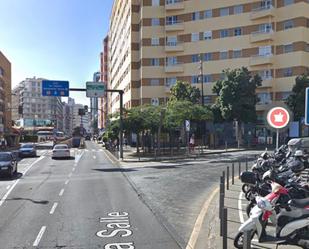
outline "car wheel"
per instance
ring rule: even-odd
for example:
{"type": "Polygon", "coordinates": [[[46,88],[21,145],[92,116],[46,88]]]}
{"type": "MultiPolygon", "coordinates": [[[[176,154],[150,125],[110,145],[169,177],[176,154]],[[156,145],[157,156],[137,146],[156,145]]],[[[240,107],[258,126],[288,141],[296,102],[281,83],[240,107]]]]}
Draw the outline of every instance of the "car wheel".
{"type": "Polygon", "coordinates": [[[17,164],[14,172],[15,175],[17,175],[18,171],[18,167],[17,164]]]}

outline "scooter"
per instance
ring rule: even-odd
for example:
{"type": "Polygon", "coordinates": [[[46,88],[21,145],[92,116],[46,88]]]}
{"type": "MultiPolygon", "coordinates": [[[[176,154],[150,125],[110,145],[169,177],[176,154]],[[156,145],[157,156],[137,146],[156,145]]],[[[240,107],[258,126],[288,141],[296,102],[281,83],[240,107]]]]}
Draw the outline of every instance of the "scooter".
{"type": "Polygon", "coordinates": [[[257,205],[251,210],[250,217],[245,223],[241,225],[237,234],[234,240],[234,246],[239,249],[243,249],[243,237],[245,232],[249,232],[251,240],[256,233],[260,243],[270,243],[280,245],[295,245],[309,249],[309,198],[300,200],[292,200],[287,203],[280,203],[279,199],[281,195],[288,196],[288,190],[277,183],[273,182],[271,184],[272,188],[272,192],[265,197],[256,197],[257,205]],[[266,233],[266,228],[269,218],[276,227],[276,236],[271,236],[266,233]],[[279,206],[288,210],[286,211],[281,211],[277,217],[276,216],[275,208],[279,206]]]}

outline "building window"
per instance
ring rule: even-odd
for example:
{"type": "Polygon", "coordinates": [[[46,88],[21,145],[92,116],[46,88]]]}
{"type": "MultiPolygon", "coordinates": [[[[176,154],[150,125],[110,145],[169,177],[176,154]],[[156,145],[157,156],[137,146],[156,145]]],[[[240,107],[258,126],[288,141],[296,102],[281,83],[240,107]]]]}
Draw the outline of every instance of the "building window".
{"type": "Polygon", "coordinates": [[[236,5],[238,6],[234,6],[234,14],[239,14],[243,13],[243,5],[236,5]]]}
{"type": "Polygon", "coordinates": [[[204,96],[204,104],[211,104],[212,102],[212,96],[204,96]]]}
{"type": "Polygon", "coordinates": [[[204,56],[204,61],[211,61],[212,59],[212,54],[210,51],[209,53],[205,53],[204,56]]]}
{"type": "Polygon", "coordinates": [[[220,11],[220,16],[225,16],[229,15],[229,8],[221,8],[220,11]]]}
{"type": "Polygon", "coordinates": [[[211,18],[212,16],[212,10],[210,9],[211,10],[206,10],[204,13],[204,18],[211,18]]]}
{"type": "Polygon", "coordinates": [[[223,51],[221,52],[220,53],[220,58],[221,60],[226,59],[228,59],[228,51],[223,51]]]}
{"type": "Polygon", "coordinates": [[[170,16],[166,17],[166,24],[169,25],[174,25],[178,23],[178,17],[176,16],[170,16]]]}
{"type": "Polygon", "coordinates": [[[158,79],[151,79],[150,81],[150,85],[153,86],[159,86],[160,84],[160,80],[158,79]]]}
{"type": "Polygon", "coordinates": [[[195,63],[200,61],[200,57],[199,54],[195,54],[193,55],[192,56],[192,62],[195,63]]]}
{"type": "Polygon", "coordinates": [[[210,75],[204,75],[203,77],[203,81],[204,83],[208,83],[214,81],[212,79],[212,75],[208,74],[210,75]]]}
{"type": "Polygon", "coordinates": [[[234,36],[241,36],[242,34],[242,29],[240,28],[235,28],[234,31],[234,36]]]}
{"type": "Polygon", "coordinates": [[[291,77],[293,74],[293,69],[291,68],[285,68],[283,71],[284,78],[285,77],[291,77]]]}
{"type": "Polygon", "coordinates": [[[152,58],[151,61],[151,66],[159,66],[160,64],[159,58],[152,58]]]}
{"type": "Polygon", "coordinates": [[[284,0],[283,4],[285,5],[283,6],[289,5],[294,3],[294,0],[284,0]]]}
{"type": "Polygon", "coordinates": [[[293,52],[293,44],[288,44],[283,46],[283,51],[284,53],[288,53],[293,52]]]}
{"type": "Polygon", "coordinates": [[[193,12],[192,15],[192,19],[193,21],[201,19],[200,18],[200,13],[198,12],[193,12]]]}
{"type": "Polygon", "coordinates": [[[177,65],[177,57],[173,56],[174,57],[168,57],[166,58],[166,62],[167,66],[177,65]]]}
{"type": "Polygon", "coordinates": [[[240,49],[236,50],[233,50],[233,58],[241,58],[242,56],[242,50],[240,49]]]}
{"type": "Polygon", "coordinates": [[[167,42],[166,40],[168,46],[177,46],[177,37],[175,36],[170,36],[166,38],[167,42]]]}
{"type": "Polygon", "coordinates": [[[176,84],[177,80],[177,78],[175,77],[169,77],[171,78],[166,78],[166,86],[171,87],[176,84]]]}
{"type": "Polygon", "coordinates": [[[199,33],[192,33],[191,36],[191,41],[194,42],[199,41],[199,33]]]}
{"type": "Polygon", "coordinates": [[[294,23],[293,20],[288,20],[284,22],[283,25],[284,30],[289,29],[294,27],[294,23]]]}
{"type": "Polygon", "coordinates": [[[265,69],[267,70],[262,70],[258,72],[258,74],[261,78],[263,80],[267,80],[272,79],[272,71],[269,69],[265,69]]]}
{"type": "Polygon", "coordinates": [[[0,76],[4,76],[4,72],[3,68],[0,67],[0,76]]]}
{"type": "Polygon", "coordinates": [[[151,45],[154,46],[159,46],[160,44],[159,38],[155,37],[157,38],[152,38],[151,41],[151,45]]]}
{"type": "Polygon", "coordinates": [[[260,24],[259,27],[259,32],[268,33],[273,31],[272,28],[272,24],[270,23],[263,23],[265,24],[260,24]]]}
{"type": "Polygon", "coordinates": [[[152,0],[152,6],[159,6],[160,4],[160,0],[152,0]]]}
{"type": "MultiPolygon", "coordinates": [[[[309,43],[307,43],[306,46],[305,50],[307,51],[305,52],[309,52],[309,43]]],[[[308,1],[309,1],[309,0],[308,0],[308,1]]]]}
{"type": "Polygon", "coordinates": [[[193,84],[195,84],[199,83],[199,76],[195,75],[193,76],[192,77],[191,83],[193,84]]]}
{"type": "Polygon", "coordinates": [[[263,46],[259,47],[259,56],[268,56],[272,55],[272,49],[271,45],[267,46],[263,46]]]}
{"type": "Polygon", "coordinates": [[[154,26],[160,26],[160,19],[158,18],[152,18],[151,21],[151,25],[154,26]]]}
{"type": "Polygon", "coordinates": [[[265,92],[263,93],[257,93],[258,100],[259,100],[257,104],[270,104],[272,102],[271,99],[271,94],[269,93],[265,93],[265,92]]]}
{"type": "Polygon", "coordinates": [[[229,31],[226,29],[222,30],[220,30],[220,38],[224,38],[229,36],[229,31]]]}
{"type": "Polygon", "coordinates": [[[285,101],[291,94],[291,92],[282,92],[281,95],[281,100],[285,101]]]}
{"type": "Polygon", "coordinates": [[[204,40],[211,40],[212,38],[212,31],[205,31],[203,35],[204,40]]]}

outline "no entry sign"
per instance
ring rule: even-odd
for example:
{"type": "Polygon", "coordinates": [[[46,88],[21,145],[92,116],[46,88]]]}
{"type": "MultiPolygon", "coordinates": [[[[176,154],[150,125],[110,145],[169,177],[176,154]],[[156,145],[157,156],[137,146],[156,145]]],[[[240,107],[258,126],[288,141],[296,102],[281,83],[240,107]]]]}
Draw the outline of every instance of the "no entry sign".
{"type": "Polygon", "coordinates": [[[290,120],[290,116],[288,111],[285,108],[281,107],[274,107],[268,112],[267,117],[267,121],[270,126],[274,128],[279,129],[283,128],[287,126],[290,120]]]}

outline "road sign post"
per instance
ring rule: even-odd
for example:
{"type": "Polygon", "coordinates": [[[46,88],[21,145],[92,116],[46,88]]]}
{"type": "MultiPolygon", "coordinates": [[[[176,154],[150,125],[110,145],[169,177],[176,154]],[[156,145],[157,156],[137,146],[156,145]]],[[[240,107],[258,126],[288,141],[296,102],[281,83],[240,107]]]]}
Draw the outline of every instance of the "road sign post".
{"type": "Polygon", "coordinates": [[[278,149],[279,145],[279,129],[281,129],[287,126],[290,120],[290,116],[288,111],[285,108],[281,107],[275,107],[270,110],[269,111],[267,115],[267,121],[270,126],[276,129],[276,149],[278,149]]]}
{"type": "Polygon", "coordinates": [[[60,81],[46,80],[42,80],[42,96],[64,97],[68,97],[69,95],[69,82],[67,81],[60,81]]]}
{"type": "Polygon", "coordinates": [[[308,100],[309,96],[309,88],[306,88],[305,104],[305,124],[308,125],[309,125],[309,112],[308,114],[309,110],[309,106],[308,108],[309,102],[309,98],[308,100]]]}

